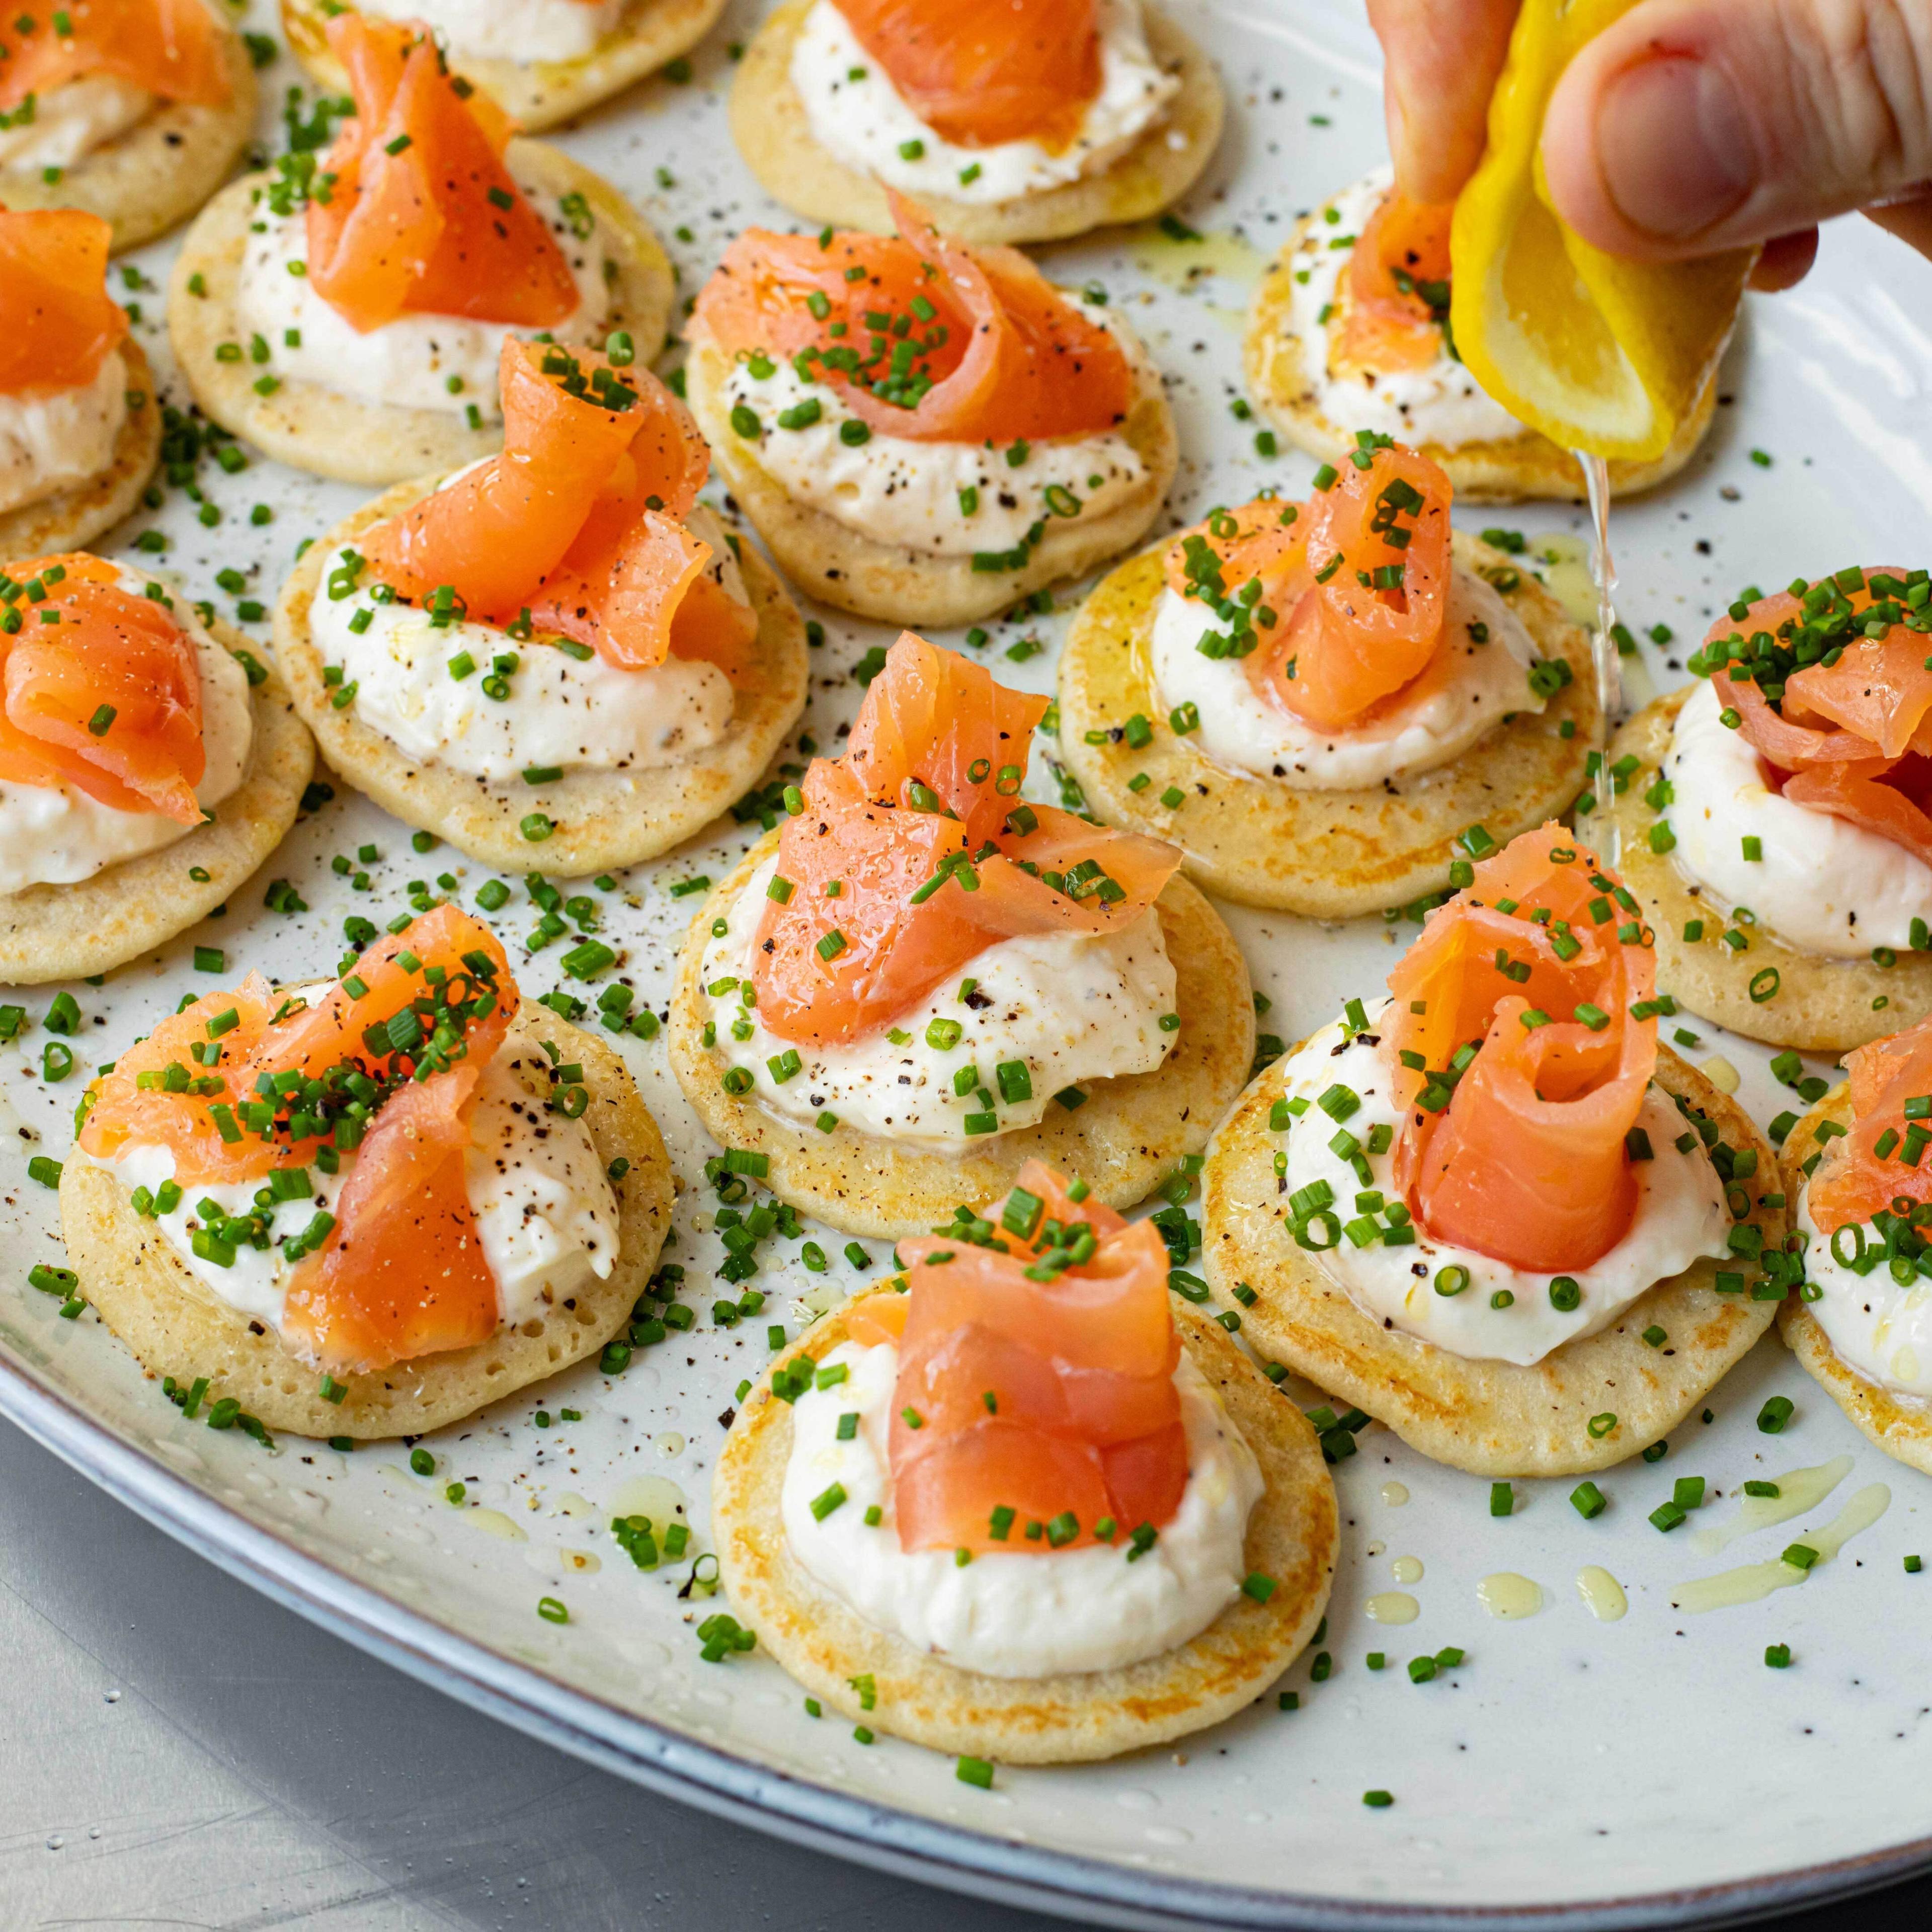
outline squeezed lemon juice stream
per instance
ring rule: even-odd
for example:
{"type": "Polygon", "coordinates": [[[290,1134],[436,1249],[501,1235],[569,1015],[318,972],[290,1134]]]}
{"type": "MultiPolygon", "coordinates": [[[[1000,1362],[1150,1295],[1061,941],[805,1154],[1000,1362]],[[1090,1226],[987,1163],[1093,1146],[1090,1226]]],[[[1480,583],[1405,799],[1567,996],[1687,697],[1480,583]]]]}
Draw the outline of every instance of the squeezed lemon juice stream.
{"type": "Polygon", "coordinates": [[[1586,766],[1586,788],[1597,800],[1593,816],[1600,816],[1603,825],[1596,840],[1602,864],[1614,868],[1619,860],[1618,826],[1612,809],[1615,788],[1608,756],[1614,715],[1622,704],[1622,669],[1613,628],[1616,619],[1612,598],[1617,580],[1608,535],[1610,489],[1606,460],[1580,451],[1574,452],[1583,469],[1592,521],[1591,569],[1598,596],[1598,621],[1592,642],[1600,717],[1592,766],[1586,766]]]}

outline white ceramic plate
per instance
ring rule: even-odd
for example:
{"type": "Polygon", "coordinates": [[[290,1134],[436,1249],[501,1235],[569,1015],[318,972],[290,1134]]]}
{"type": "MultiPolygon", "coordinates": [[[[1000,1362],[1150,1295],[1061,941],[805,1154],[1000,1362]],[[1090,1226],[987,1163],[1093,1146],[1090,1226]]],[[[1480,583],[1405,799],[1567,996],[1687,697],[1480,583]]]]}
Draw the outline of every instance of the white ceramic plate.
{"type": "MultiPolygon", "coordinates": [[[[1132,1924],[1654,1923],[1766,1910],[1894,1875],[1932,1858],[1922,1798],[1932,1757],[1932,1574],[1906,1575],[1900,1556],[1932,1542],[1932,1487],[1870,1449],[1771,1340],[1678,1431],[1660,1466],[1634,1461],[1601,1480],[1610,1510],[1586,1523],[1558,1482],[1519,1484],[1514,1516],[1492,1520],[1487,1484],[1430,1466],[1376,1426],[1337,1474],[1346,1532],[1325,1643],[1334,1674],[1315,1684],[1306,1658],[1286,1678],[1302,1708],[1264,1705],[1177,1751],[1074,1771],[1002,1770],[991,1793],[958,1784],[950,1761],[806,1715],[797,1688],[759,1655],[706,1666],[690,1626],[712,1606],[680,1595],[691,1564],[639,1574],[604,1531],[612,1507],[661,1516],[681,1497],[704,1550],[708,1477],[736,1386],[766,1358],[768,1321],[798,1332],[807,1292],[839,1294],[862,1277],[842,1260],[812,1276],[782,1243],[760,1280],[770,1312],[728,1333],[706,1322],[608,1380],[591,1365],[431,1440],[435,1478],[413,1476],[398,1445],[343,1454],[291,1438],[274,1451],[182,1419],[92,1315],[70,1323],[24,1282],[32,1262],[60,1260],[51,1196],[25,1178],[28,1153],[64,1153],[81,1081],[44,1082],[38,1028],[0,1058],[0,1408],[137,1509],[274,1596],[453,1693],[644,1783],[827,1848],[953,1885],[1132,1924]],[[1670,1610],[1670,1586],[1737,1561],[1762,1558],[1870,1483],[1889,1486],[1888,1513],[1798,1590],[1698,1618],[1670,1610]],[[1742,1481],[1847,1454],[1856,1466],[1820,1512],[1708,1556],[1694,1534],[1730,1516],[1742,1481]],[[1500,1570],[1535,1580],[1545,1607],[1526,1622],[1492,1622],[1477,1600],[1478,1581],[1500,1570]],[[1365,1619],[1398,1556],[1420,1560],[1419,1620],[1394,1629],[1365,1619]],[[1669,1538],[1645,1520],[1678,1475],[1698,1473],[1724,1496],[1669,1538]],[[1596,1622],[1573,1581],[1586,1563],[1612,1570],[1630,1595],[1625,1619],[1596,1622]],[[1449,1677],[1416,1686],[1400,1664],[1452,1644],[1468,1656],[1449,1677]],[[1760,1435],[1753,1418],[1774,1390],[1797,1403],[1783,1436],[1760,1435]],[[567,1626],[538,1619],[541,1596],[568,1605],[567,1626]],[[1764,1667],[1768,1642],[1792,1646],[1790,1670],[1764,1667]],[[539,1430],[538,1406],[584,1420],[539,1430]],[[453,1478],[478,1508],[442,1501],[453,1478]]],[[[1693,639],[1740,584],[1924,554],[1932,472],[1924,452],[1932,270],[1856,224],[1834,233],[1804,290],[1750,305],[1709,446],[1678,484],[1615,518],[1624,615],[1693,639]]],[[[1271,480],[1298,492],[1309,465],[1262,460],[1234,418],[1241,315],[1254,276],[1298,212],[1382,158],[1375,47],[1356,10],[1328,0],[1167,1],[1218,56],[1233,106],[1226,148],[1186,211],[1202,243],[1136,232],[1053,253],[1060,280],[1105,281],[1167,370],[1188,454],[1172,506],[1178,520],[1271,480]]],[[[79,985],[83,1064],[106,1058],[194,986],[196,942],[284,978],[332,967],[344,914],[398,910],[404,883],[450,865],[343,787],[220,918],[96,988],[79,985]],[[381,854],[358,894],[328,865],[368,842],[381,854]],[[284,918],[262,904],[272,878],[293,880],[313,911],[284,918]]],[[[784,220],[752,190],[725,135],[728,47],[763,8],[741,4],[699,57],[692,86],[650,85],[565,142],[625,187],[660,226],[692,292],[741,226],[784,220]]],[[[352,506],[356,494],[258,464],[232,478],[202,466],[220,525],[206,530],[183,496],[120,533],[168,532],[167,568],[231,614],[215,572],[240,567],[266,602],[296,547],[352,506]]],[[[1409,928],[1234,915],[1276,1033],[1292,1040],[1382,979],[1409,928]]],[[[748,836],[727,827],[597,897],[640,988],[661,1007],[692,902],[668,888],[728,869],[748,836]]],[[[661,1044],[625,1046],[686,1182],[674,1254],[700,1286],[721,1257],[699,1172],[708,1148],[666,1072],[661,1044]]],[[[806,728],[824,746],[856,706],[848,668],[886,632],[829,621],[806,728]]],[[[998,629],[988,652],[1003,677],[1049,690],[1062,615],[998,629]]],[[[1700,1025],[1702,1052],[1728,1054],[1761,1119],[1782,1104],[1762,1054],[1700,1025]]],[[[1534,509],[1468,519],[1574,536],[1580,516],[1534,509]]],[[[1646,646],[1634,695],[1678,681],[1668,654],[1646,646]]],[[[164,368],[158,288],[141,289],[142,337],[164,368]]],[[[556,984],[556,950],[514,962],[530,994],[556,984]]],[[[152,284],[165,278],[166,246],[135,258],[152,284]]],[[[500,922],[508,936],[532,922],[521,892],[500,922]]],[[[454,866],[466,903],[486,875],[454,866]]]]}

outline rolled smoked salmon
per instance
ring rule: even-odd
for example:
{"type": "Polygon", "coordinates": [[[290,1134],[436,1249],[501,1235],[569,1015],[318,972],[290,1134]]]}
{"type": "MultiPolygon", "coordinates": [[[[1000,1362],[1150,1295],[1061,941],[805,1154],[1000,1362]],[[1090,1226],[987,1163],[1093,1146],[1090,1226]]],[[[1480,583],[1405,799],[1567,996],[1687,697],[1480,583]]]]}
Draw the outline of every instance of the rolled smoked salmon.
{"type": "Polygon", "coordinates": [[[1924,1158],[1932,1134],[1922,1108],[1907,1118],[1906,1102],[1932,1097],[1932,1018],[1899,1034],[1856,1049],[1845,1057],[1854,1118],[1848,1132],[1830,1141],[1808,1184],[1807,1201],[1812,1217],[1827,1240],[1841,1226],[1869,1223],[1882,1210],[1910,1215],[1914,1207],[1932,1201],[1932,1161],[1924,1158]]]}
{"type": "Polygon", "coordinates": [[[1932,674],[1925,667],[1932,627],[1932,592],[1924,570],[1853,569],[1732,608],[1712,629],[1690,668],[1710,676],[1719,699],[1768,769],[1768,778],[1791,802],[1840,818],[1890,840],[1932,864],[1932,674]]]}
{"type": "Polygon", "coordinates": [[[405,1085],[392,1095],[375,1118],[337,1203],[337,1225],[322,1249],[298,1264],[284,1297],[284,1335],[326,1370],[362,1372],[488,1340],[500,1320],[497,1287],[483,1255],[468,1197],[465,1158],[481,1068],[473,1063],[456,1067],[424,1085],[405,1085]]]}
{"type": "Polygon", "coordinates": [[[917,440],[994,442],[1102,434],[1119,428],[1132,405],[1133,374],[1118,342],[1052,287],[1028,258],[1010,248],[968,248],[941,236],[915,205],[890,192],[898,237],[839,232],[826,238],[748,230],[734,242],[699,297],[693,322],[728,354],[787,356],[807,376],[838,387],[852,412],[880,433],[917,440]]]}
{"type": "Polygon", "coordinates": [[[643,669],[662,663],[668,652],[725,659],[756,633],[755,614],[729,596],[701,595],[711,548],[682,526],[708,472],[709,453],[688,411],[650,371],[614,366],[604,355],[508,340],[499,364],[506,429],[503,453],[471,469],[358,540],[371,571],[404,597],[422,602],[448,586],[472,618],[502,626],[527,612],[536,629],[581,640],[619,668],[643,669]]]}
{"type": "Polygon", "coordinates": [[[1628,1232],[1637,1196],[1624,1138],[1636,1122],[1657,1058],[1654,1016],[1632,1011],[1654,993],[1655,959],[1634,898],[1562,826],[1550,823],[1475,864],[1474,883],[1430,915],[1420,935],[1390,976],[1382,1049],[1394,1091],[1407,1108],[1396,1141],[1394,1178],[1421,1226],[1433,1237],[1528,1270],[1575,1270],[1594,1263],[1628,1232]]]}
{"type": "Polygon", "coordinates": [[[580,298],[568,264],[544,220],[525,199],[502,160],[512,124],[484,94],[460,92],[434,44],[412,27],[344,10],[328,22],[329,47],[347,72],[356,106],[325,160],[327,192],[311,196],[306,213],[309,281],[358,330],[366,334],[408,312],[444,314],[537,329],[551,328],[575,312],[580,298]]]}
{"type": "Polygon", "coordinates": [[[1101,44],[1094,0],[836,0],[860,44],[888,76],[894,90],[926,125],[954,145],[974,148],[1030,140],[1057,152],[1073,140],[1102,85],[1101,44]]]}
{"type": "Polygon", "coordinates": [[[1423,204],[1391,190],[1364,225],[1351,253],[1346,281],[1346,307],[1330,338],[1330,368],[1335,373],[1371,372],[1379,374],[1426,368],[1442,357],[1450,272],[1450,231],[1454,204],[1423,204]]]}
{"type": "Polygon", "coordinates": [[[812,1045],[844,1043],[885,1025],[992,943],[1022,934],[1120,930],[1144,914],[1178,866],[1180,854],[1162,842],[1092,826],[1070,813],[1019,802],[1032,737],[1046,700],[1000,688],[982,666],[904,632],[868,691],[844,758],[812,764],[801,785],[804,808],[784,826],[776,873],[792,890],[763,909],[754,974],[761,1024],[780,1037],[812,1045]]]}
{"type": "Polygon", "coordinates": [[[950,1231],[899,1244],[910,1285],[900,1334],[890,1337],[889,1318],[854,1330],[855,1340],[896,1339],[900,1351],[890,1440],[893,1504],[901,1547],[1036,1552],[1100,1541],[1127,1544],[1138,1529],[1159,1530],[1178,1508],[1187,1476],[1186,1443],[1174,1376],[1180,1349],[1168,1299],[1166,1250],[1150,1222],[1132,1224],[1089,1198],[1073,1201],[1066,1177],[1030,1160],[993,1220],[992,1246],[970,1245],[950,1231]]]}
{"type": "Polygon", "coordinates": [[[0,634],[0,779],[44,788],[70,785],[118,811],[156,813],[187,825],[200,824],[203,814],[194,794],[205,772],[200,674],[195,644],[162,604],[121,589],[115,566],[92,556],[75,553],[8,566],[0,581],[10,596],[0,634]]]}
{"type": "Polygon", "coordinates": [[[1359,448],[1328,488],[1302,504],[1262,498],[1232,512],[1220,510],[1175,540],[1166,559],[1166,584],[1178,596],[1200,602],[1213,655],[1244,657],[1255,687],[1318,730],[1343,732],[1372,720],[1380,708],[1402,696],[1440,659],[1445,631],[1452,485],[1430,460],[1384,438],[1359,448]]]}
{"type": "Polygon", "coordinates": [[[0,21],[0,111],[13,112],[31,95],[43,99],[64,84],[96,74],[108,75],[164,100],[202,105],[218,105],[229,100],[231,87],[219,28],[202,0],[64,0],[58,7],[32,3],[0,21]]]}
{"type": "Polygon", "coordinates": [[[373,944],[316,1004],[292,1012],[257,974],[233,992],[208,994],[161,1023],[95,1083],[80,1145],[92,1156],[111,1160],[136,1144],[165,1144],[182,1188],[264,1178],[278,1168],[311,1166],[327,1146],[353,1160],[326,1235],[297,1265],[286,1294],[284,1338],[331,1373],[359,1372],[487,1340],[499,1322],[496,1290],[478,1242],[465,1187],[464,1162],[480,1076],[502,1042],[520,998],[501,946],[488,928],[448,904],[373,944]]]}
{"type": "Polygon", "coordinates": [[[108,355],[128,336],[128,317],[107,294],[104,285],[112,231],[108,222],[76,210],[0,212],[0,278],[7,290],[6,329],[0,334],[0,394],[12,395],[75,388],[93,382],[108,355]]]}

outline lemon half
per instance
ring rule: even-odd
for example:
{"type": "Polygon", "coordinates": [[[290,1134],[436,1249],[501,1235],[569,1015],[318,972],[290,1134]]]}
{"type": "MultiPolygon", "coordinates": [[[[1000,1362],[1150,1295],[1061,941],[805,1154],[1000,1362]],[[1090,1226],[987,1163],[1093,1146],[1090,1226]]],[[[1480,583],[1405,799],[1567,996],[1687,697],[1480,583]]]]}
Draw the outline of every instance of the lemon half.
{"type": "Polygon", "coordinates": [[[1609,255],[1582,241],[1552,211],[1542,173],[1538,142],[1548,101],[1564,68],[1582,46],[1635,3],[1630,0],[1525,0],[1490,107],[1485,155],[1456,205],[1452,227],[1452,330],[1459,353],[1484,387],[1520,419],[1567,449],[1641,463],[1663,455],[1708,385],[1732,327],[1756,250],[1745,248],[1683,263],[1638,263],[1609,255]]]}

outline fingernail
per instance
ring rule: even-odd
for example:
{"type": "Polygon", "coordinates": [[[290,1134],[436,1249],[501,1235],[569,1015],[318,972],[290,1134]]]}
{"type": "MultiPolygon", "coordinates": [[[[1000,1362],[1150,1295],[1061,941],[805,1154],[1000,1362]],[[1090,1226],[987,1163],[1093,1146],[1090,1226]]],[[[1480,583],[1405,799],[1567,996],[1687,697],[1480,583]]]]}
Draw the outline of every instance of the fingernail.
{"type": "Polygon", "coordinates": [[[1748,122],[1734,88],[1723,70],[1702,61],[1665,56],[1629,68],[1609,85],[1598,110],[1596,151],[1605,186],[1622,215],[1634,226],[1658,236],[1679,239],[1697,235],[1732,212],[1746,200],[1756,182],[1756,164],[1748,122]]]}
{"type": "Polygon", "coordinates": [[[1389,147],[1399,182],[1403,178],[1412,162],[1408,146],[1407,115],[1395,85],[1391,84],[1385,88],[1384,101],[1385,124],[1389,147]]]}

